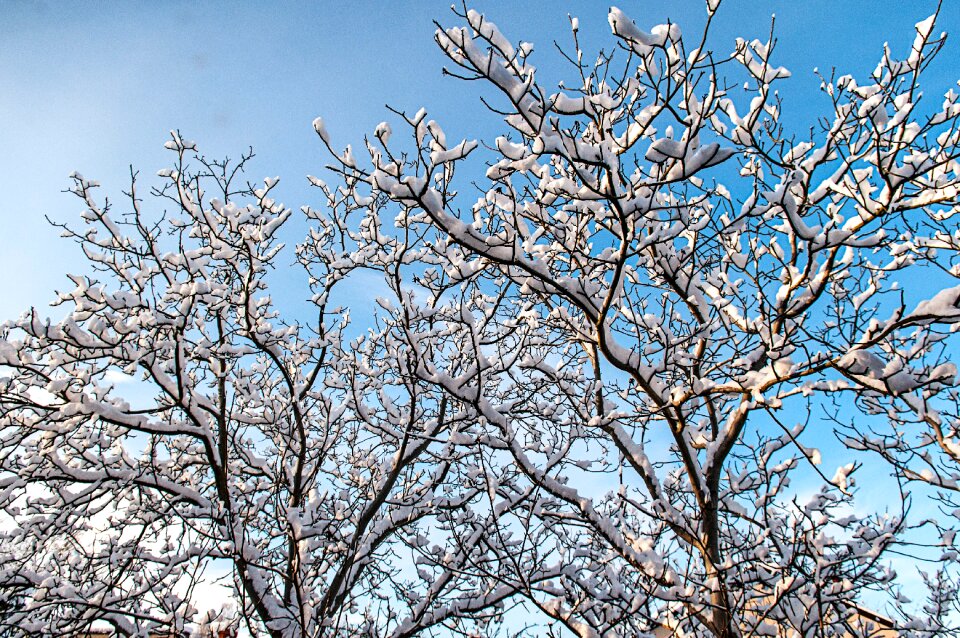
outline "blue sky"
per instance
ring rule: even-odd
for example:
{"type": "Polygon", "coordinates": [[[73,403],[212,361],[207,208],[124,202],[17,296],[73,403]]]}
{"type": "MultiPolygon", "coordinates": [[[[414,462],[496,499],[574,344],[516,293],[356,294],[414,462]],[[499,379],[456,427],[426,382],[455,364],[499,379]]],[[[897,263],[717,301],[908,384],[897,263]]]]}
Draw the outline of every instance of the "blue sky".
{"type": "MultiPolygon", "coordinates": [[[[5,0],[0,3],[0,172],[3,178],[0,225],[0,322],[53,298],[53,289],[70,287],[63,273],[82,270],[82,255],[43,219],[77,224],[82,207],[77,199],[63,192],[74,169],[104,184],[103,193],[119,200],[131,163],[148,180],[169,161],[162,147],[174,127],[211,156],[236,155],[251,146],[258,152],[249,177],[280,176],[279,198],[292,207],[322,204],[304,176],[321,173],[327,158],[310,124],[317,115],[324,116],[335,145],[358,144],[387,114],[385,104],[413,112],[424,105],[452,138],[496,136],[496,118],[484,114],[475,87],[442,76],[443,57],[433,42],[434,18],[447,25],[456,21],[446,0],[408,2],[336,1],[258,3],[120,2],[81,3],[5,0]]],[[[913,41],[913,25],[935,11],[936,0],[725,0],[716,20],[711,47],[720,54],[731,52],[735,36],[766,39],[774,13],[779,44],[774,59],[795,75],[780,85],[789,118],[809,124],[824,105],[813,68],[865,76],[874,68],[886,41],[901,55],[913,41]]],[[[541,82],[552,83],[564,77],[564,68],[551,42],[569,43],[568,13],[579,17],[585,50],[611,45],[604,2],[489,1],[471,3],[499,25],[510,39],[533,41],[541,82]]],[[[669,18],[694,35],[706,18],[703,2],[692,0],[621,0],[618,5],[645,30],[669,18]]],[[[938,28],[956,34],[923,84],[933,103],[960,78],[960,14],[955,3],[942,14],[938,28]]],[[[352,303],[369,307],[371,286],[358,291],[352,303]]],[[[882,500],[880,483],[873,486],[873,499],[882,500]]]]}
{"type": "MultiPolygon", "coordinates": [[[[280,198],[291,207],[321,202],[306,186],[305,174],[321,172],[325,157],[310,125],[315,116],[324,115],[336,145],[355,144],[387,115],[385,104],[412,111],[424,105],[452,137],[493,137],[497,119],[484,116],[474,87],[442,76],[443,58],[432,39],[434,18],[448,24],[455,20],[446,1],[266,3],[112,2],[82,3],[8,0],[0,5],[0,173],[4,180],[0,221],[0,269],[3,273],[0,320],[51,300],[53,289],[68,285],[62,273],[81,268],[81,255],[43,220],[45,215],[61,223],[78,221],[80,202],[62,192],[68,185],[67,175],[76,170],[105,184],[101,192],[119,199],[131,164],[149,179],[167,162],[162,146],[171,128],[178,128],[210,156],[234,155],[252,145],[258,155],[250,177],[281,176],[280,198]]],[[[735,36],[765,38],[776,13],[777,61],[794,71],[794,78],[783,84],[788,114],[811,119],[819,103],[812,68],[836,68],[862,76],[873,69],[885,40],[903,52],[912,40],[912,25],[934,11],[935,1],[819,0],[725,0],[718,15],[712,41],[717,52],[730,51],[735,36]]],[[[511,39],[533,41],[541,81],[555,81],[565,75],[551,42],[569,43],[568,14],[579,16],[586,50],[610,45],[604,2],[483,2],[472,4],[497,23],[511,39]]],[[[644,29],[670,18],[694,34],[706,17],[702,1],[629,1],[619,4],[644,29]]],[[[952,40],[925,84],[934,100],[956,81],[959,44],[952,40]]],[[[939,26],[960,36],[960,12],[945,10],[939,26]]]]}

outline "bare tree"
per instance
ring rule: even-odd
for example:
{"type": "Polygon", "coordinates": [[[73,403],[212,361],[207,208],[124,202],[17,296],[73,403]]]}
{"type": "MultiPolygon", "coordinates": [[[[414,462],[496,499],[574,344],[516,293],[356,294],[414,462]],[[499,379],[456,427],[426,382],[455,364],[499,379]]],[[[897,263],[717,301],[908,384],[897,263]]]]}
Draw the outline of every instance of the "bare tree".
{"type": "Polygon", "coordinates": [[[503,603],[507,590],[463,574],[459,564],[486,551],[477,542],[489,522],[468,507],[486,493],[464,470],[475,453],[452,442],[471,417],[456,401],[411,374],[423,353],[404,314],[396,314],[351,341],[344,336],[349,313],[329,307],[331,291],[349,269],[330,260],[343,236],[335,216],[324,217],[298,251],[300,262],[321,279],[313,279],[314,322],[285,322],[273,306],[266,283],[283,246],[274,239],[292,212],[271,198],[276,179],[257,186],[241,184],[249,154],[236,163],[210,161],[196,154],[195,145],[175,134],[168,146],[178,159],[149,199],[167,207],[164,215],[150,215],[133,182],[120,215],[94,197],[95,183],[75,174],[73,191],[85,204],[85,230],[64,232],[80,244],[92,268],[90,276],[72,276],[76,288],[58,297],[69,310],[61,321],[44,320],[34,310],[4,327],[0,344],[3,507],[11,525],[4,525],[0,585],[5,597],[20,597],[4,611],[4,627],[15,634],[63,636],[105,621],[123,636],[158,629],[185,631],[195,615],[193,590],[210,566],[228,565],[240,612],[235,620],[257,636],[408,635],[444,622],[450,629],[486,621],[489,607],[503,603]],[[452,546],[449,529],[464,529],[452,546]]]}
{"type": "MultiPolygon", "coordinates": [[[[911,500],[904,483],[920,477],[943,489],[956,490],[956,417],[946,418],[944,394],[956,404],[955,379],[947,338],[960,317],[955,259],[960,105],[951,90],[938,110],[920,109],[920,75],[944,44],[932,17],[916,25],[914,40],[902,59],[887,49],[864,85],[849,76],[821,78],[827,114],[803,135],[782,125],[776,85],[791,74],[771,61],[775,41],[739,41],[729,58],[710,52],[709,28],[719,2],[708,2],[705,31],[686,41],[675,23],[643,31],[616,7],[608,13],[616,47],[592,58],[578,46],[578,22],[573,18],[572,80],[552,92],[537,83],[530,43],[514,46],[493,23],[475,11],[457,12],[465,25],[437,30],[436,41],[452,63],[447,74],[481,83],[488,108],[504,117],[506,132],[491,143],[450,142],[424,112],[402,116],[410,145],[397,144],[384,123],[367,142],[369,165],[333,148],[321,121],[317,127],[355,208],[365,209],[371,229],[392,216],[399,233],[371,232],[365,254],[407,265],[408,279],[422,295],[405,297],[403,313],[427,320],[446,307],[443,323],[463,333],[457,353],[429,351],[416,374],[478,412],[478,430],[465,430],[511,471],[510,481],[493,481],[502,499],[534,487],[531,498],[499,523],[521,541],[501,560],[499,578],[556,623],[581,636],[631,635],[660,627],[685,635],[838,635],[858,622],[864,593],[897,591],[888,552],[912,552],[927,521],[908,518],[911,500]],[[852,475],[866,459],[852,452],[867,447],[897,462],[900,492],[891,511],[853,515],[852,475]],[[824,470],[815,445],[852,418],[854,432],[838,431],[853,450],[840,468],[824,470]],[[559,579],[528,581],[531,566],[552,561],[567,565],[559,579]],[[903,439],[916,421],[928,425],[913,448],[903,439]],[[930,283],[906,290],[896,284],[919,276],[930,283]],[[894,424],[852,416],[854,407],[860,415],[882,414],[894,424]],[[886,434],[859,437],[864,423],[886,434]],[[788,487],[800,475],[811,494],[788,487]],[[915,470],[905,455],[932,467],[915,470]],[[474,168],[486,161],[484,181],[474,168]]],[[[897,629],[925,636],[948,630],[951,602],[950,551],[937,558],[924,620],[904,620],[897,629]]]]}

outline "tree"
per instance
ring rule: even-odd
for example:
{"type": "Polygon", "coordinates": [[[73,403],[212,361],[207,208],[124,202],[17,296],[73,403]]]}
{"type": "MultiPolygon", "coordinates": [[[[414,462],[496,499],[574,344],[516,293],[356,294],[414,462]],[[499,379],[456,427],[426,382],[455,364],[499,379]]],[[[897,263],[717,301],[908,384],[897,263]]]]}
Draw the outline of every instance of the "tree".
{"type": "Polygon", "coordinates": [[[474,11],[456,12],[464,26],[437,29],[436,40],[452,64],[448,73],[487,85],[507,130],[494,141],[450,143],[425,112],[396,114],[410,141],[398,144],[386,122],[364,143],[369,163],[333,147],[322,119],[314,127],[332,156],[333,186],[313,177],[324,206],[302,209],[313,226],[295,253],[310,283],[315,318],[282,318],[266,291],[283,246],[275,239],[293,212],[272,199],[276,180],[241,186],[245,163],[207,160],[176,133],[167,145],[178,159],[150,195],[175,212],[151,215],[132,181],[121,215],[94,197],[95,183],[75,175],[73,192],[85,202],[86,231],[64,231],[80,244],[94,272],[58,298],[70,312],[56,323],[31,312],[5,326],[0,348],[0,437],[4,512],[16,525],[3,533],[0,592],[27,601],[3,612],[10,630],[60,635],[104,620],[126,635],[165,625],[181,632],[192,617],[190,594],[205,566],[227,562],[247,629],[275,636],[462,634],[564,631],[581,636],[632,636],[666,627],[681,635],[837,635],[856,630],[864,594],[890,591],[902,635],[948,634],[955,605],[951,551],[935,554],[924,619],[908,619],[887,558],[930,541],[953,545],[951,517],[911,517],[910,481],[957,490],[956,374],[948,338],[959,319],[954,213],[960,211],[960,108],[952,91],[935,113],[920,108],[919,77],[942,46],[931,18],[920,23],[904,60],[887,51],[865,85],[848,76],[822,78],[828,115],[801,137],[782,124],[776,85],[790,75],[771,60],[775,42],[740,41],[728,59],[709,52],[709,28],[719,2],[709,1],[707,25],[689,47],[675,23],[643,31],[617,8],[608,13],[616,47],[586,65],[572,19],[574,85],[552,93],[536,82],[529,43],[514,47],[493,23],[474,11]],[[360,269],[379,271],[391,291],[372,327],[351,338],[348,311],[333,307],[332,295],[360,269]],[[854,473],[874,452],[888,458],[902,492],[893,512],[854,510],[854,473]],[[816,442],[832,424],[851,451],[837,472],[821,470],[816,442]],[[923,275],[930,287],[902,290],[892,279],[923,275]]]}
{"type": "MultiPolygon", "coordinates": [[[[936,112],[919,109],[919,77],[944,43],[933,31],[935,15],[921,23],[903,60],[887,50],[865,85],[849,76],[822,78],[830,113],[801,137],[781,125],[777,85],[790,73],[772,62],[774,42],[740,41],[729,59],[717,59],[707,48],[712,2],[706,29],[689,48],[674,23],[643,32],[617,8],[608,15],[618,48],[585,65],[573,20],[575,82],[553,93],[537,84],[528,43],[515,48],[493,23],[473,10],[461,13],[466,26],[437,30],[437,40],[458,75],[493,88],[508,131],[490,146],[484,184],[471,201],[455,178],[481,149],[475,141],[447,144],[440,126],[421,113],[404,118],[413,138],[407,154],[399,151],[383,125],[368,142],[368,168],[342,154],[338,167],[348,189],[373,224],[394,207],[400,237],[373,237],[386,262],[420,249],[410,276],[430,300],[421,308],[411,299],[403,312],[428,318],[453,289],[473,316],[462,319],[468,361],[445,352],[416,372],[475,409],[487,424],[476,436],[488,447],[509,453],[510,468],[538,493],[510,528],[523,529],[527,543],[505,581],[548,615],[580,635],[628,634],[660,624],[709,635],[829,635],[847,624],[864,589],[889,587],[895,575],[878,559],[908,532],[909,497],[903,492],[901,511],[873,516],[842,516],[860,459],[820,476],[823,488],[806,501],[788,495],[789,478],[804,461],[818,473],[820,455],[803,430],[848,415],[824,408],[832,397],[889,418],[887,439],[865,437],[857,425],[846,439],[852,448],[871,448],[893,459],[903,482],[921,478],[940,488],[956,490],[956,418],[941,426],[943,397],[955,398],[956,371],[945,339],[958,320],[957,258],[959,104],[952,90],[936,112]],[[547,555],[569,565],[561,578],[540,586],[525,577],[547,555]],[[922,453],[902,441],[910,421],[927,423],[933,433],[920,435],[922,453]],[[928,277],[936,294],[898,288],[895,276],[928,277]],[[588,472],[612,474],[608,493],[592,493],[588,472]],[[912,455],[942,471],[913,470],[896,455],[912,455]]],[[[951,587],[938,578],[926,621],[901,626],[922,633],[943,631],[951,587]]]]}
{"type": "Polygon", "coordinates": [[[248,154],[236,163],[210,161],[196,154],[195,145],[175,135],[167,145],[177,157],[174,167],[160,172],[167,183],[151,193],[175,212],[152,218],[144,211],[134,174],[126,211],[118,216],[93,196],[94,182],[75,174],[73,192],[85,202],[87,230],[64,232],[79,243],[94,270],[89,277],[72,276],[76,288],[58,297],[70,310],[62,321],[42,320],[34,310],[5,327],[0,357],[9,374],[2,379],[3,505],[17,527],[4,530],[1,589],[28,599],[6,611],[4,626],[34,635],[69,635],[101,620],[125,636],[163,626],[181,632],[194,615],[190,594],[207,566],[227,560],[245,624],[271,636],[365,635],[390,630],[399,637],[457,616],[474,617],[504,598],[503,591],[462,575],[458,563],[477,546],[475,539],[447,548],[443,534],[483,492],[462,468],[475,453],[454,447],[453,439],[467,417],[453,402],[409,373],[420,354],[400,315],[346,344],[347,312],[329,308],[329,295],[346,268],[330,263],[339,234],[336,217],[320,217],[307,242],[298,248],[300,262],[320,278],[313,283],[314,324],[284,323],[268,297],[266,279],[282,248],[274,239],[292,212],[271,198],[275,179],[257,187],[239,185],[248,154]],[[428,587],[409,582],[405,557],[414,550],[428,587]]]}

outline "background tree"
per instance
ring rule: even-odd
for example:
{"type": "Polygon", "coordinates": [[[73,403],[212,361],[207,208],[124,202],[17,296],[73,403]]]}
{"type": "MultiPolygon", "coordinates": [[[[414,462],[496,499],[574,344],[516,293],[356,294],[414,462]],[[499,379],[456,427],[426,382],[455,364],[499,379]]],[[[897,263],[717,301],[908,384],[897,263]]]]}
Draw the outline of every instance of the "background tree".
{"type": "Polygon", "coordinates": [[[323,216],[297,254],[315,275],[327,268],[328,276],[312,282],[316,317],[311,324],[283,321],[268,295],[267,278],[283,249],[275,237],[292,212],[270,197],[276,179],[257,186],[241,184],[249,154],[236,163],[210,161],[196,154],[195,145],[175,134],[167,146],[177,157],[173,168],[159,172],[166,182],[149,197],[167,209],[161,216],[147,212],[134,178],[122,214],[94,198],[95,183],[75,174],[73,191],[86,205],[84,231],[64,230],[81,246],[92,268],[91,276],[72,276],[76,288],[58,297],[69,310],[61,321],[44,320],[34,310],[3,328],[0,357],[5,373],[0,382],[3,508],[15,525],[3,530],[0,590],[21,600],[5,609],[2,625],[13,634],[63,636],[105,621],[123,636],[161,628],[184,631],[195,616],[194,589],[209,566],[228,564],[242,624],[253,634],[274,636],[407,635],[441,623],[454,630],[475,617],[482,625],[492,604],[502,603],[506,590],[462,575],[460,563],[479,552],[478,535],[461,534],[453,547],[446,532],[453,526],[481,529],[490,523],[481,517],[460,523],[485,491],[462,469],[475,454],[452,443],[469,416],[457,403],[411,373],[422,353],[400,314],[349,341],[344,336],[349,313],[329,307],[330,293],[348,268],[330,261],[341,235],[338,216],[323,216]]]}

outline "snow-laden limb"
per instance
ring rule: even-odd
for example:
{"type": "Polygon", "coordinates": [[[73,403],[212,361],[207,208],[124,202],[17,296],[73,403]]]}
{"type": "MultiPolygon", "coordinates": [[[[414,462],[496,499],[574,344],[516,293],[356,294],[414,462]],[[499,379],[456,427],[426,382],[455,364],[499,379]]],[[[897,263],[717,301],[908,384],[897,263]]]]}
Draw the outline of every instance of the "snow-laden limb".
{"type": "MultiPolygon", "coordinates": [[[[503,132],[493,140],[448,142],[440,125],[422,110],[380,129],[367,141],[368,162],[332,161],[344,200],[366,202],[357,255],[416,284],[401,311],[425,326],[407,337],[425,354],[412,369],[420,380],[473,410],[480,419],[471,439],[501,464],[494,492],[533,493],[529,509],[497,519],[544,554],[514,550],[499,573],[542,617],[578,635],[629,635],[667,625],[686,635],[810,635],[847,630],[864,592],[897,587],[884,557],[925,521],[909,519],[907,505],[894,515],[840,515],[855,504],[855,475],[865,449],[888,456],[901,482],[922,481],[948,492],[956,487],[957,420],[947,415],[957,378],[949,360],[950,333],[959,322],[956,212],[960,209],[960,108],[953,90],[934,112],[917,108],[921,74],[943,44],[930,20],[920,23],[902,60],[888,49],[866,84],[847,76],[823,78],[822,118],[812,130],[794,134],[781,123],[778,87],[792,75],[774,61],[774,40],[738,40],[728,59],[714,53],[708,28],[720,4],[709,1],[707,29],[691,38],[674,23],[643,28],[617,7],[607,15],[617,49],[592,58],[579,48],[579,20],[570,19],[575,49],[565,53],[575,80],[552,88],[538,82],[529,45],[515,46],[487,16],[464,9],[459,26],[439,26],[435,38],[451,64],[448,74],[486,83],[485,103],[504,118],[503,132]],[[838,432],[856,457],[826,470],[812,441],[838,432]],[[523,570],[553,558],[572,562],[572,571],[540,588],[524,582],[523,570]],[[865,430],[846,431],[829,401],[850,396],[860,411],[853,424],[899,434],[865,436],[865,430]],[[791,501],[788,485],[797,474],[822,486],[808,502],[791,501]],[[900,431],[913,422],[923,423],[920,448],[909,447],[900,431]],[[923,276],[930,285],[903,292],[895,282],[923,276]],[[484,179],[470,169],[481,159],[487,163],[484,179]]],[[[924,636],[947,630],[943,606],[934,618],[897,627],[924,636]]],[[[943,558],[940,584],[948,592],[950,561],[943,558]]],[[[891,596],[891,609],[909,609],[891,596]]]]}

